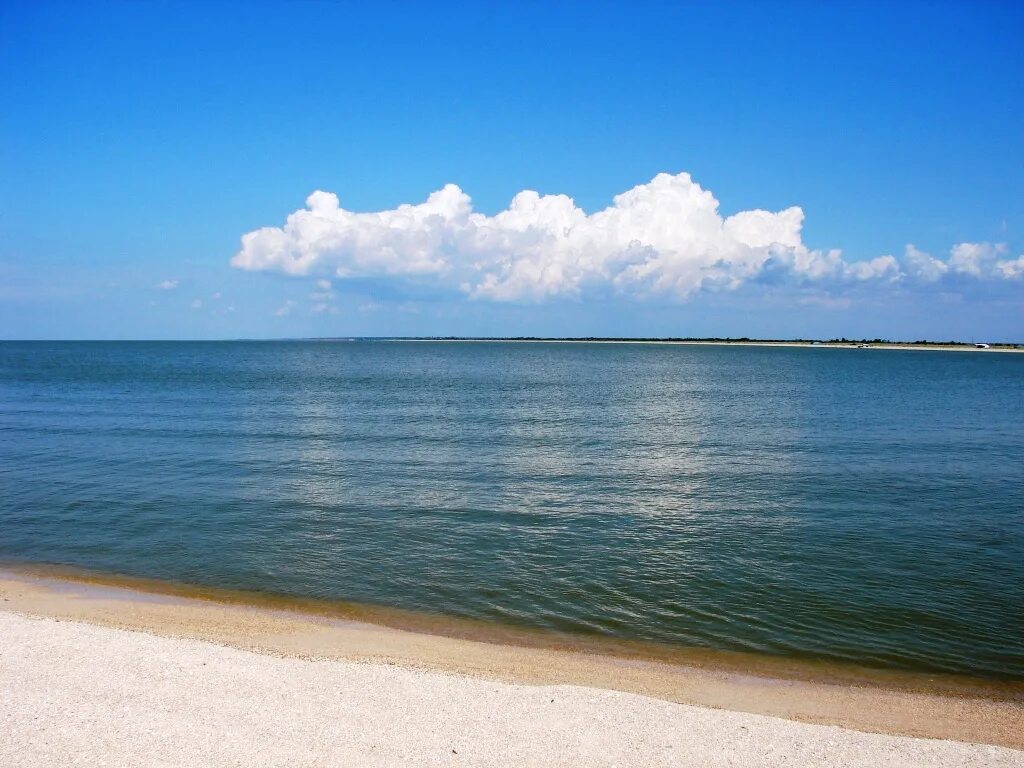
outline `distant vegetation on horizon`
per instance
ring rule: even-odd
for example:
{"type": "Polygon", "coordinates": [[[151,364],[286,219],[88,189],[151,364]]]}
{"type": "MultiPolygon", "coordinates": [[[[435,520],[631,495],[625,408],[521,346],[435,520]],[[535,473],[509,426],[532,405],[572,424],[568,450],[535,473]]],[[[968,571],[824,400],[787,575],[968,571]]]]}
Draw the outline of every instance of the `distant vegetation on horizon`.
{"type": "MultiPolygon", "coordinates": [[[[904,341],[879,338],[869,339],[853,339],[845,338],[818,339],[804,338],[774,339],[743,337],[625,337],[603,336],[570,337],[524,336],[402,336],[400,337],[377,337],[404,340],[459,341],[542,341],[613,342],[617,341],[652,342],[731,343],[762,344],[847,344],[851,345],[866,344],[902,346],[952,346],[973,347],[982,342],[966,341],[942,341],[926,340],[904,341]]],[[[992,343],[984,342],[989,348],[1024,348],[1024,343],[992,343]]]]}

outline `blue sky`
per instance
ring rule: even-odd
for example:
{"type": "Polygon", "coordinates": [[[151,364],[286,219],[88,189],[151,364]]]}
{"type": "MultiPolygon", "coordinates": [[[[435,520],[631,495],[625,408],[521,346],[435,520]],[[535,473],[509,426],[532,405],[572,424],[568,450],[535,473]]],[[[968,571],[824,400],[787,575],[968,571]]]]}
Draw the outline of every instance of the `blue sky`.
{"type": "Polygon", "coordinates": [[[794,4],[533,4],[153,3],[7,3],[0,14],[0,338],[217,338],[352,335],[713,335],[1024,340],[1024,11],[1015,3],[794,4]]]}

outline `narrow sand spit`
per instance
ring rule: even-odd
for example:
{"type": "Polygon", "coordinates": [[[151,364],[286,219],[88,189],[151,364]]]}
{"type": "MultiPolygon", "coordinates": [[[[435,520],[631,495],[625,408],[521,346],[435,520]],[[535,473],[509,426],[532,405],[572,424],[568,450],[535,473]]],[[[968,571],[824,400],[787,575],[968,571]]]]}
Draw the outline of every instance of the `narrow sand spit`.
{"type": "Polygon", "coordinates": [[[161,766],[399,766],[819,766],[1024,766],[1024,752],[993,746],[872,734],[757,715],[677,704],[626,693],[571,686],[526,686],[373,663],[276,657],[184,638],[170,638],[70,621],[0,612],[0,765],[11,768],[64,765],[161,766]]]}

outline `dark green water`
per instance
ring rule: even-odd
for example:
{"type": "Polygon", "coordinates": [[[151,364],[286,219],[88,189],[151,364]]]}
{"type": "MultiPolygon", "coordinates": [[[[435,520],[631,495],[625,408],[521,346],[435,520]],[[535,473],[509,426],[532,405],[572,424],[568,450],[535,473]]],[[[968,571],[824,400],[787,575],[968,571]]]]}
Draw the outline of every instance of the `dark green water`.
{"type": "Polygon", "coordinates": [[[118,343],[0,342],[0,556],[210,585],[379,604],[565,631],[904,668],[1024,678],[1024,356],[1011,354],[651,345],[362,342],[118,343]]]}

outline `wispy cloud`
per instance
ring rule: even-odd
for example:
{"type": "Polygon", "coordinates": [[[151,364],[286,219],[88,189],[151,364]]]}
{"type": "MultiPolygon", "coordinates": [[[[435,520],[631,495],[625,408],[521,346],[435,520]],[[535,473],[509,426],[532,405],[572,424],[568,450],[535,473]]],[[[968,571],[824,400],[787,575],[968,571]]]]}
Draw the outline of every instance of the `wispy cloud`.
{"type": "Polygon", "coordinates": [[[176,289],[179,285],[179,280],[175,279],[165,279],[156,284],[155,289],[167,291],[176,289]]]}
{"type": "Polygon", "coordinates": [[[330,281],[324,280],[317,280],[317,289],[309,294],[310,299],[316,302],[331,302],[335,297],[335,292],[331,289],[331,285],[330,281]]]}

